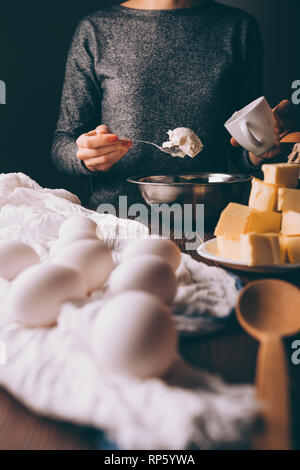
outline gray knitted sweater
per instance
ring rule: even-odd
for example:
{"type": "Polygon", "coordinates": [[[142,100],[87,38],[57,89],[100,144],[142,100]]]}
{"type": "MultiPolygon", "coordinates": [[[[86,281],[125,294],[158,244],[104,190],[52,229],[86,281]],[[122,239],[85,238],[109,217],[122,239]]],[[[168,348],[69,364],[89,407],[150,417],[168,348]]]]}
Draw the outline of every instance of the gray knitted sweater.
{"type": "Polygon", "coordinates": [[[258,26],[254,19],[244,12],[208,0],[196,7],[174,10],[140,10],[117,6],[99,11],[83,19],[78,26],[73,39],[68,58],[59,119],[53,142],[52,157],[55,165],[61,171],[74,176],[87,175],[93,180],[91,207],[95,208],[102,202],[116,203],[120,194],[129,196],[129,203],[139,198],[135,189],[125,182],[128,176],[195,172],[204,171],[224,171],[233,165],[243,171],[251,171],[243,150],[231,148],[224,123],[233,112],[262,94],[262,44],[258,26]],[[79,135],[93,129],[101,123],[105,124],[115,133],[121,136],[152,141],[160,144],[167,139],[166,132],[177,127],[189,127],[197,133],[205,145],[203,152],[193,159],[186,157],[182,159],[169,156],[151,147],[137,143],[109,172],[92,174],[76,156],[76,140],[79,135]]]}

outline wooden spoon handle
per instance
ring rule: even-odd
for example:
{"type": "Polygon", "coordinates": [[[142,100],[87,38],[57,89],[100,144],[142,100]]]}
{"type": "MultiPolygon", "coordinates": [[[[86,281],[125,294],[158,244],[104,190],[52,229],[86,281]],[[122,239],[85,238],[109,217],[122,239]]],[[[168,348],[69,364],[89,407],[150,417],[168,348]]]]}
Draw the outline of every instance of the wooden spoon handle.
{"type": "Polygon", "coordinates": [[[263,403],[265,407],[262,412],[262,416],[264,423],[263,431],[260,435],[256,436],[254,445],[256,449],[275,450],[286,450],[290,449],[290,413],[288,383],[288,375],[284,347],[280,338],[269,336],[264,339],[259,348],[257,363],[256,381],[258,390],[258,397],[263,403]]]}
{"type": "Polygon", "coordinates": [[[300,132],[289,132],[282,136],[281,137],[280,142],[283,143],[299,143],[300,141],[300,132]]]}

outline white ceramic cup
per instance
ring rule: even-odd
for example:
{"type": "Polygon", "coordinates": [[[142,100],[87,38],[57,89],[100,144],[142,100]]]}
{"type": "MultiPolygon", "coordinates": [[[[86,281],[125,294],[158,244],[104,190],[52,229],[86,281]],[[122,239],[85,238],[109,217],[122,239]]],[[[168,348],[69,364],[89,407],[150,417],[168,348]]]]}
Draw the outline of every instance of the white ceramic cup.
{"type": "Polygon", "coordinates": [[[270,150],[276,145],[277,139],[274,129],[275,125],[275,120],[273,116],[272,110],[268,102],[265,97],[260,97],[239,111],[238,111],[225,123],[225,127],[231,135],[241,146],[257,155],[261,155],[270,150]]]}

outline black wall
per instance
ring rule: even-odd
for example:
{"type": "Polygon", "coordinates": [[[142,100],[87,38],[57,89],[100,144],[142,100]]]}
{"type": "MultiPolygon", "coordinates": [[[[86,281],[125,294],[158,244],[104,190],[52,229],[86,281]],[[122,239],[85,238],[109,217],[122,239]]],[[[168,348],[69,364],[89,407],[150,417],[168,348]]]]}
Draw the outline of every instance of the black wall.
{"type": "Polygon", "coordinates": [[[249,13],[256,18],[261,28],[263,38],[265,54],[265,94],[272,105],[276,104],[284,97],[290,99],[291,95],[291,83],[295,80],[300,80],[300,4],[300,0],[219,0],[219,3],[240,8],[249,13]]]}
{"type": "MultiPolygon", "coordinates": [[[[56,123],[67,52],[74,29],[81,17],[103,6],[106,1],[96,0],[53,1],[34,1],[6,6],[0,6],[0,79],[7,83],[7,105],[0,105],[0,172],[23,171],[35,179],[42,185],[50,187],[65,187],[75,192],[83,199],[87,193],[87,178],[68,178],[59,174],[53,166],[49,156],[52,136],[56,123]]],[[[300,51],[299,18],[299,0],[225,0],[221,3],[241,7],[255,16],[261,25],[265,46],[265,93],[273,105],[281,98],[291,96],[291,84],[293,80],[300,79],[300,64],[299,55],[300,51]]]]}
{"type": "Polygon", "coordinates": [[[57,172],[50,159],[51,140],[56,124],[67,53],[75,27],[81,18],[105,5],[105,1],[97,0],[69,1],[65,0],[39,1],[32,0],[27,2],[11,3],[6,6],[0,5],[0,80],[5,81],[7,90],[6,105],[0,105],[0,172],[23,171],[44,186],[51,187],[64,187],[76,193],[84,200],[88,197],[88,187],[86,178],[73,178],[64,176],[57,172]]]}

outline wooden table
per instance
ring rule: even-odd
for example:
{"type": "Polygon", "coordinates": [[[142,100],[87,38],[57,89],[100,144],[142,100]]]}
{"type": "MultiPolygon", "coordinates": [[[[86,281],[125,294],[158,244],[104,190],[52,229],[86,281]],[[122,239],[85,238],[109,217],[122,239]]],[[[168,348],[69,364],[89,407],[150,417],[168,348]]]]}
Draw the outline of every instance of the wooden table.
{"type": "MultiPolygon", "coordinates": [[[[20,450],[55,449],[61,450],[84,449],[99,449],[98,433],[92,430],[37,417],[28,411],[4,391],[0,389],[0,449],[20,450]]],[[[238,325],[234,324],[230,329],[209,336],[193,339],[185,339],[180,341],[180,350],[185,359],[196,367],[221,375],[224,379],[231,383],[253,383],[254,379],[257,348],[257,342],[244,333],[238,325]]],[[[300,366],[293,365],[289,359],[290,377],[291,381],[290,386],[292,405],[293,447],[300,449],[300,366]]],[[[265,276],[247,273],[235,272],[245,283],[265,276]]],[[[300,277],[296,273],[284,276],[272,276],[294,283],[300,287],[300,277]]],[[[288,338],[285,342],[287,358],[291,357],[291,343],[294,338],[288,338]]],[[[214,264],[205,261],[194,253],[190,253],[194,258],[207,264],[214,264]]],[[[210,234],[205,237],[210,239],[210,234]]]]}

